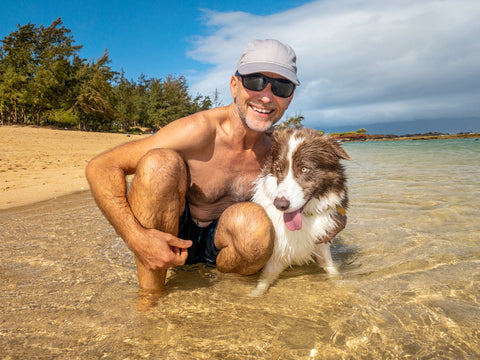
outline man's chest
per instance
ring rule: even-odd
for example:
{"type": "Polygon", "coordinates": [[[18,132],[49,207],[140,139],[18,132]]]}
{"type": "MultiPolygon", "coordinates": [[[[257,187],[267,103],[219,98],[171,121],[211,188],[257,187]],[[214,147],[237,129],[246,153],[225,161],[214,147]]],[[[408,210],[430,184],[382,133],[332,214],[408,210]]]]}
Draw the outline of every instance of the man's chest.
{"type": "Polygon", "coordinates": [[[249,200],[251,196],[252,183],[255,181],[259,174],[264,160],[258,157],[253,153],[231,153],[218,154],[202,161],[191,160],[187,163],[190,171],[190,195],[203,202],[213,203],[225,197],[229,197],[236,201],[242,201],[249,200]]]}

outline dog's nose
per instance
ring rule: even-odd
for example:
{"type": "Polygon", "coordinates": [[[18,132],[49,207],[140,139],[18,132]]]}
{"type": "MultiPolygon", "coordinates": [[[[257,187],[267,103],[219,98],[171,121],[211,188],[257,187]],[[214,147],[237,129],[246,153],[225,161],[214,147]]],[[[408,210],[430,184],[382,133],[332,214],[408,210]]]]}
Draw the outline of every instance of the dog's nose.
{"type": "Polygon", "coordinates": [[[284,211],[288,209],[290,205],[290,201],[286,198],[282,196],[283,197],[276,197],[274,201],[274,204],[277,209],[284,211]]]}

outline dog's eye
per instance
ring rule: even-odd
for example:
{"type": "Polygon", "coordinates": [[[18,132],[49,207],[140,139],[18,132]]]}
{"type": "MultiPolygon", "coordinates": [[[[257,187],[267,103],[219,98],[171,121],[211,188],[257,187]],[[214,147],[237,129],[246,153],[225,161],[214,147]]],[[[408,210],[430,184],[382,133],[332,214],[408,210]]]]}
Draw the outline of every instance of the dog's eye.
{"type": "Polygon", "coordinates": [[[281,170],[280,166],[275,166],[275,170],[276,172],[280,172],[281,170]]]}
{"type": "Polygon", "coordinates": [[[304,174],[308,173],[309,171],[310,173],[310,169],[304,166],[301,168],[301,172],[304,174]]]}

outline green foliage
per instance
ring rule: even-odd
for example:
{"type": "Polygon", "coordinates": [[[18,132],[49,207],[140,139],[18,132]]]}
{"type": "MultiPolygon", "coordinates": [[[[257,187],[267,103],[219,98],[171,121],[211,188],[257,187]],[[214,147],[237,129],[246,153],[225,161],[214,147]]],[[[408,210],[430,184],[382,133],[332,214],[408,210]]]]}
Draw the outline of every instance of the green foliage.
{"type": "Polygon", "coordinates": [[[209,97],[198,96],[193,99],[189,94],[186,79],[182,76],[177,77],[169,76],[165,79],[147,79],[143,74],[136,82],[125,78],[123,70],[120,74],[111,70],[109,55],[107,51],[95,61],[87,61],[77,56],[82,46],[75,45],[71,31],[63,26],[60,17],[46,28],[42,25],[37,27],[33,24],[19,25],[16,30],[1,40],[0,55],[0,124],[33,124],[42,125],[49,124],[64,125],[84,130],[119,131],[127,131],[132,128],[157,128],[163,126],[176,119],[212,107],[212,102],[209,97]]]}
{"type": "Polygon", "coordinates": [[[300,114],[295,114],[295,116],[290,116],[290,117],[279,124],[275,125],[275,129],[292,128],[299,129],[304,127],[303,123],[304,119],[304,116],[300,114]]]}
{"type": "MultiPolygon", "coordinates": [[[[303,115],[299,114],[295,114],[297,115],[291,116],[287,119],[279,124],[278,124],[273,127],[278,130],[279,129],[289,128],[300,129],[304,127],[303,123],[304,119],[305,119],[303,115]]],[[[323,130],[317,130],[317,132],[321,135],[325,134],[323,130]]]]}
{"type": "Polygon", "coordinates": [[[78,125],[79,121],[78,117],[74,112],[72,109],[65,110],[61,109],[55,109],[49,113],[49,117],[53,122],[54,125],[59,125],[67,127],[74,127],[78,125]]]}
{"type": "Polygon", "coordinates": [[[355,131],[339,133],[331,133],[331,135],[336,136],[352,136],[356,135],[365,134],[367,133],[367,130],[363,128],[362,128],[355,131]]]}

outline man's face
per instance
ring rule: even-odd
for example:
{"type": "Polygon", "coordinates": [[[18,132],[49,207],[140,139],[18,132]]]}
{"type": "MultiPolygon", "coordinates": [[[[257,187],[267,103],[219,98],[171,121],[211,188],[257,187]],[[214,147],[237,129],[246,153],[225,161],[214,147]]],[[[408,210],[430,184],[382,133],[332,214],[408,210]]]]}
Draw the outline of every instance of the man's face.
{"type": "MultiPolygon", "coordinates": [[[[270,128],[279,121],[288,107],[293,97],[293,93],[289,98],[276,97],[272,92],[270,83],[262,91],[254,91],[246,89],[242,84],[241,77],[233,76],[230,83],[231,92],[238,111],[239,116],[249,129],[259,132],[264,132],[270,128]]],[[[261,73],[264,75],[274,78],[283,78],[275,73],[261,73]]]]}

